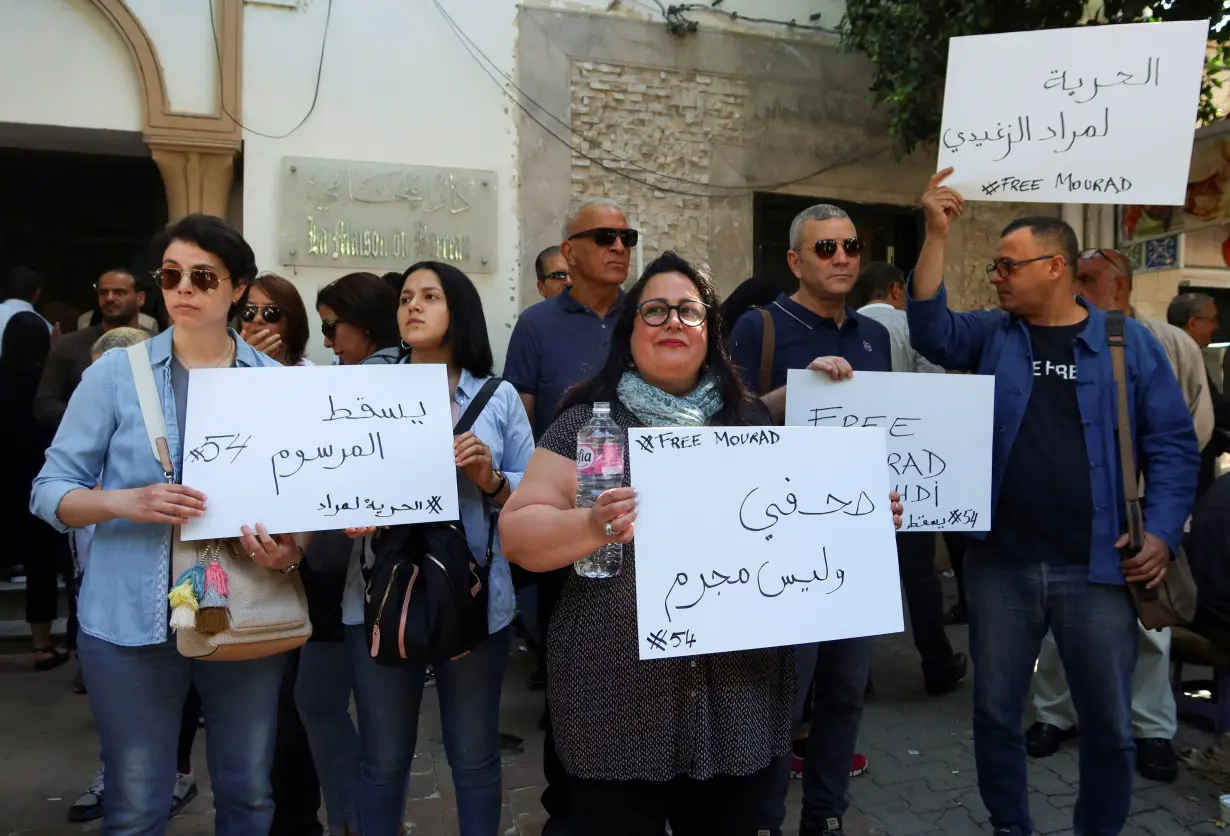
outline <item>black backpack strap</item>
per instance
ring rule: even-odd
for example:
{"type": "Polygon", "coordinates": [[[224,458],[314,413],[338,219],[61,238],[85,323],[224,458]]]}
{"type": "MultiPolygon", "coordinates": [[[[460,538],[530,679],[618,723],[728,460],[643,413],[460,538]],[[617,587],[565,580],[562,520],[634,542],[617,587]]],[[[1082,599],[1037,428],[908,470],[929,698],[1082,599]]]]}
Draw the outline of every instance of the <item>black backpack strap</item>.
{"type": "Polygon", "coordinates": [[[502,382],[501,378],[491,377],[485,383],[460,417],[454,429],[454,435],[460,435],[470,430],[486,405],[502,382]]]}

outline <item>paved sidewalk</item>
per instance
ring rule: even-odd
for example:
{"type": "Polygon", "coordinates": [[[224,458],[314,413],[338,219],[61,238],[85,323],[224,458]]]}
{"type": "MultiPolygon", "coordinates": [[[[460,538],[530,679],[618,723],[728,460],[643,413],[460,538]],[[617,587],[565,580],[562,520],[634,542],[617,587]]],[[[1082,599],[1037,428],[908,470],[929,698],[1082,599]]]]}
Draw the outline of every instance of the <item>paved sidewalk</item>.
{"type": "MultiPolygon", "coordinates": [[[[991,831],[976,789],[972,747],[969,687],[938,700],[925,697],[914,649],[905,635],[880,640],[873,669],[875,689],[866,712],[859,748],[871,760],[869,772],[851,781],[853,807],[846,821],[849,836],[911,836],[985,834],[991,831]]],[[[86,699],[70,694],[71,665],[45,675],[30,672],[24,656],[0,656],[0,836],[57,836],[98,831],[98,825],[67,825],[64,811],[91,780],[96,766],[97,746],[86,699]]],[[[504,756],[505,815],[501,832],[507,836],[539,836],[544,819],[538,801],[541,790],[541,735],[537,726],[543,697],[523,687],[532,666],[531,655],[514,651],[503,706],[503,730],[525,739],[524,751],[504,756]]],[[[1216,825],[1218,788],[1185,771],[1173,787],[1137,780],[1128,836],[1220,833],[1216,825]]],[[[455,795],[443,750],[436,699],[426,698],[420,738],[423,748],[415,762],[407,820],[416,836],[456,834],[455,795]]],[[[1077,775],[1074,742],[1057,755],[1031,764],[1032,809],[1040,834],[1069,834],[1077,775]]],[[[194,756],[202,792],[167,829],[172,836],[203,836],[212,832],[211,797],[205,777],[204,737],[200,735],[194,756]]],[[[787,834],[795,835],[801,794],[797,780],[791,788],[787,834]]],[[[1213,736],[1184,725],[1180,732],[1180,745],[1208,745],[1213,736]]],[[[965,646],[965,628],[951,630],[955,645],[965,646]]]]}

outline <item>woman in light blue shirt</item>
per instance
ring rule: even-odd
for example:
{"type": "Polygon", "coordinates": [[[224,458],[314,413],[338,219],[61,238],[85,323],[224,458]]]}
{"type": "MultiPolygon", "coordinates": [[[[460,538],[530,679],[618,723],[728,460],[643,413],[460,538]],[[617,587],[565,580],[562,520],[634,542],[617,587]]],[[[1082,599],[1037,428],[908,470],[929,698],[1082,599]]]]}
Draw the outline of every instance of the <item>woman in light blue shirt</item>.
{"type": "MultiPolygon", "coordinates": [[[[509,652],[511,623],[516,609],[510,568],[500,549],[497,532],[489,574],[488,639],[465,656],[434,664],[443,727],[444,743],[456,788],[460,836],[495,836],[499,831],[501,791],[499,716],[501,684],[509,652]]],[[[426,666],[411,661],[400,667],[379,666],[371,657],[363,624],[363,581],[356,567],[347,584],[343,616],[355,671],[355,693],[361,737],[360,808],[362,827],[367,834],[398,833],[415,749],[426,666]]],[[[399,300],[398,323],[411,363],[438,363],[447,366],[454,424],[492,374],[493,358],[478,290],[459,269],[439,262],[422,262],[407,269],[399,300]]],[[[469,431],[457,437],[454,444],[461,518],[470,549],[479,565],[486,562],[489,514],[503,505],[518,483],[533,451],[532,429],[520,398],[512,385],[502,382],[469,431]]],[[[355,535],[371,531],[351,530],[355,535]]]]}
{"type": "MultiPolygon", "coordinates": [[[[256,272],[254,253],[239,233],[222,219],[193,214],[156,235],[150,249],[174,327],[145,343],[165,418],[170,461],[162,464],[153,456],[126,351],[110,350],[88,368],[74,393],[33,488],[30,510],[60,531],[95,525],[89,565],[79,599],[79,656],[108,771],[101,833],[111,836],[164,833],[173,788],[182,709],[190,684],[195,684],[203,703],[218,835],[268,833],[273,815],[270,777],[277,723],[276,705],[284,662],[282,655],[244,662],[193,661],[179,655],[167,621],[173,527],[205,512],[207,497],[181,482],[189,368],[276,366],[274,361],[254,350],[227,327],[230,310],[256,272]]],[[[259,525],[243,529],[242,549],[267,568],[283,570],[295,565],[310,535],[270,535],[259,525]]]]}

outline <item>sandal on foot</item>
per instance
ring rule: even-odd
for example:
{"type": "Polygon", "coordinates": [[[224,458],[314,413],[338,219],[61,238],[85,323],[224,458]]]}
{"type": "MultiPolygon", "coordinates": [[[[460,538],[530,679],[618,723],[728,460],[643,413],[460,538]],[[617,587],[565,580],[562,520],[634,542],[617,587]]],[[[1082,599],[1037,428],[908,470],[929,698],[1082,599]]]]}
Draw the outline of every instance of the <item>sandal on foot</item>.
{"type": "Polygon", "coordinates": [[[37,656],[41,656],[41,658],[35,658],[34,667],[36,671],[43,672],[52,670],[68,662],[70,657],[68,652],[55,647],[49,647],[41,648],[35,647],[33,653],[37,656]]]}

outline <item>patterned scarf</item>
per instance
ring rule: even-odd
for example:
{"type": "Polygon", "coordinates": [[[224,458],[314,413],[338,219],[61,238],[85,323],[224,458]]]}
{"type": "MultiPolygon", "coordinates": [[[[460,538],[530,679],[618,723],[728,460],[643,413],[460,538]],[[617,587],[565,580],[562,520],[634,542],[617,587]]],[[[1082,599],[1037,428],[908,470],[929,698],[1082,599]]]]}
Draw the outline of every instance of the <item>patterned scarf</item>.
{"type": "Polygon", "coordinates": [[[717,389],[716,378],[711,374],[704,375],[695,389],[685,397],[679,397],[665,392],[644,381],[635,371],[626,371],[617,386],[618,399],[647,427],[697,426],[706,425],[723,406],[723,400],[717,389]]]}

